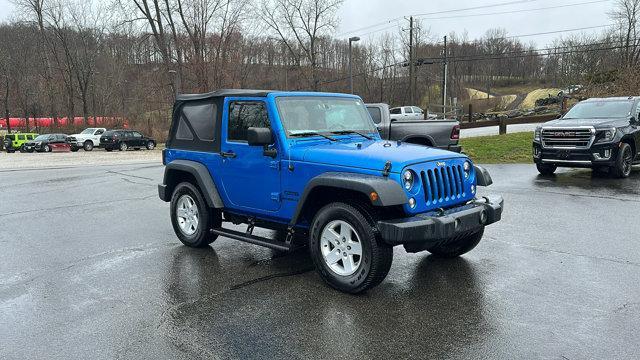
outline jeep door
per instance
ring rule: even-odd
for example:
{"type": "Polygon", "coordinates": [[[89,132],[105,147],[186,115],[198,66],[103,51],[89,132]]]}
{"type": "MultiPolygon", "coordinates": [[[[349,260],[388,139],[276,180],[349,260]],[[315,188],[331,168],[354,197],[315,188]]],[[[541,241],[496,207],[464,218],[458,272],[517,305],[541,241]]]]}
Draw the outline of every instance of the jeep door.
{"type": "Polygon", "coordinates": [[[263,98],[225,98],[221,138],[221,154],[222,158],[221,173],[221,178],[225,194],[233,205],[237,207],[273,212],[280,208],[280,176],[278,155],[274,158],[265,155],[263,147],[259,146],[249,146],[247,140],[247,128],[253,127],[271,128],[271,122],[268,115],[267,106],[263,98]]]}

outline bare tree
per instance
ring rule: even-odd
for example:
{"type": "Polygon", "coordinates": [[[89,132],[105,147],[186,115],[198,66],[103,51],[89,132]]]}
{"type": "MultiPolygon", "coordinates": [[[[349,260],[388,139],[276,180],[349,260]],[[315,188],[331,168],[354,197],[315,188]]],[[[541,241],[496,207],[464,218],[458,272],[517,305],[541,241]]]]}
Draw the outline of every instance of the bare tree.
{"type": "Polygon", "coordinates": [[[640,15],[640,0],[617,0],[615,9],[610,13],[610,17],[617,23],[620,29],[622,37],[622,41],[624,46],[624,59],[626,63],[630,65],[638,62],[640,54],[640,49],[637,48],[640,46],[640,39],[638,39],[638,28],[637,30],[638,19],[640,15]]]}

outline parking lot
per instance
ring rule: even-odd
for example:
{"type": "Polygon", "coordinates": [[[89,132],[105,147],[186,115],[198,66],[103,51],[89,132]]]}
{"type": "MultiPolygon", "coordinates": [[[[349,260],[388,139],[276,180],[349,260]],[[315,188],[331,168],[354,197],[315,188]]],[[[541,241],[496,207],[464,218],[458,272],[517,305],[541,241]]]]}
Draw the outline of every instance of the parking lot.
{"type": "Polygon", "coordinates": [[[541,178],[533,165],[487,165],[495,184],[481,191],[502,194],[506,200],[503,221],[487,228],[484,239],[475,250],[456,260],[437,260],[425,253],[409,254],[398,246],[389,276],[381,285],[361,296],[346,295],[323,285],[304,250],[288,255],[221,237],[204,251],[183,247],[176,238],[169,220],[169,205],[158,199],[156,184],[161,181],[163,171],[158,151],[104,154],[111,159],[91,162],[82,151],[74,154],[0,154],[0,358],[244,358],[559,358],[638,358],[640,354],[640,250],[638,218],[640,211],[640,169],[636,168],[628,180],[593,177],[590,170],[562,170],[553,178],[541,178]],[[57,155],[71,158],[62,163],[52,161],[57,155]]]}

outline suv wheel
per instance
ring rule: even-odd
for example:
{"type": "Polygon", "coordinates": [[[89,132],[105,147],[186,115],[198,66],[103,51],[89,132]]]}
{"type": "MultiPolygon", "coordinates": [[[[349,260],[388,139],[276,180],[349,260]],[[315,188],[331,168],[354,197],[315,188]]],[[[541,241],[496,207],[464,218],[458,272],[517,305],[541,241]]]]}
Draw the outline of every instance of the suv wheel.
{"type": "Polygon", "coordinates": [[[127,144],[125,142],[121,142],[119,146],[119,151],[126,151],[128,148],[127,144]]]}
{"type": "Polygon", "coordinates": [[[482,229],[474,233],[463,236],[460,238],[446,244],[440,245],[427,249],[430,253],[437,257],[446,258],[450,258],[457,257],[466,253],[475,248],[482,238],[484,231],[484,226],[482,229]]]}
{"type": "Polygon", "coordinates": [[[208,207],[199,190],[192,184],[188,182],[184,182],[177,185],[173,193],[171,201],[171,219],[174,230],[180,241],[185,245],[191,247],[205,247],[214,241],[218,237],[208,231],[212,228],[221,226],[221,215],[219,211],[208,207]]]}
{"type": "Polygon", "coordinates": [[[375,229],[375,223],[366,209],[359,210],[345,203],[337,202],[326,205],[320,209],[313,219],[309,238],[311,255],[316,268],[322,279],[335,289],[350,293],[360,293],[379,284],[388,274],[393,259],[393,249],[378,238],[375,229]]]}
{"type": "Polygon", "coordinates": [[[94,147],[94,145],[92,141],[88,140],[86,141],[85,141],[83,145],[83,149],[86,151],[92,151],[94,147]]]}
{"type": "Polygon", "coordinates": [[[155,147],[155,143],[152,141],[148,141],[150,142],[147,142],[146,146],[147,150],[153,150],[155,147]]]}
{"type": "Polygon", "coordinates": [[[553,175],[557,168],[557,166],[548,164],[543,164],[537,163],[536,165],[537,169],[541,175],[543,175],[548,176],[553,175]]]}
{"type": "Polygon", "coordinates": [[[613,168],[613,172],[617,178],[625,178],[629,176],[631,172],[633,160],[633,156],[631,147],[626,143],[621,143],[618,153],[615,166],[613,168]]]}

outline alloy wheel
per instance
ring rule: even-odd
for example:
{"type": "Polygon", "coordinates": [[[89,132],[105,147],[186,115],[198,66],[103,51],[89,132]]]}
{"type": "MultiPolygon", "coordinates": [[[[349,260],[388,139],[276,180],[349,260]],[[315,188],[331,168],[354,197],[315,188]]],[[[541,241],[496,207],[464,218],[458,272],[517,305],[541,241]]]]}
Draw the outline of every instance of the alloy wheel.
{"type": "Polygon", "coordinates": [[[362,244],[356,230],[348,222],[341,220],[334,220],[327,224],[322,231],[321,238],[319,243],[324,262],[329,268],[337,274],[343,276],[348,276],[354,273],[359,269],[362,258],[362,244]]]}
{"type": "Polygon", "coordinates": [[[196,233],[198,229],[199,221],[199,215],[198,208],[193,198],[189,195],[184,194],[180,197],[177,202],[176,216],[178,224],[181,230],[185,235],[190,236],[196,233]]]}

